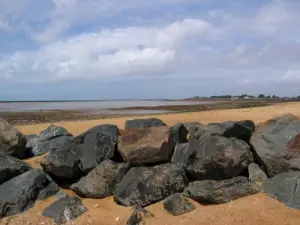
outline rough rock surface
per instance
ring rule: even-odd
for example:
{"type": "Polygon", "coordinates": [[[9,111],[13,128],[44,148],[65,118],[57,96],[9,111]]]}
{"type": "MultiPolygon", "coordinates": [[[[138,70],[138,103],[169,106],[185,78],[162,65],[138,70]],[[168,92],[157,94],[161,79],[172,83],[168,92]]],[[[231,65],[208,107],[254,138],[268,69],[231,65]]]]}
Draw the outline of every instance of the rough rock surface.
{"type": "Polygon", "coordinates": [[[255,125],[253,121],[249,120],[243,120],[241,121],[229,121],[221,123],[211,123],[207,125],[207,127],[208,131],[219,130],[217,129],[221,130],[222,136],[229,138],[234,137],[241,140],[248,142],[250,141],[251,136],[255,129],[255,125]]]}
{"type": "Polygon", "coordinates": [[[112,195],[115,189],[129,169],[129,165],[124,163],[117,163],[110,160],[106,160],[101,162],[98,166],[91,171],[89,173],[87,176],[83,177],[76,183],[71,186],[71,188],[74,192],[80,196],[90,198],[104,198],[112,195]]]}
{"type": "Polygon", "coordinates": [[[249,179],[251,181],[260,186],[261,186],[266,179],[268,179],[267,176],[263,170],[255,163],[251,163],[248,167],[249,179]]]}
{"type": "Polygon", "coordinates": [[[174,164],[169,163],[151,167],[139,167],[131,168],[127,174],[125,175],[115,191],[114,196],[116,201],[126,206],[132,206],[137,205],[142,206],[146,206],[164,199],[170,195],[175,193],[182,192],[188,181],[185,174],[184,170],[180,167],[174,164]]]}
{"type": "Polygon", "coordinates": [[[178,193],[176,193],[166,198],[163,202],[164,207],[171,215],[176,216],[184,214],[189,212],[195,209],[195,206],[185,198],[184,197],[182,194],[178,193]]]}
{"type": "Polygon", "coordinates": [[[145,209],[140,207],[135,207],[134,211],[131,216],[126,223],[126,225],[145,225],[145,219],[147,218],[154,217],[154,215],[152,213],[145,209]]]}
{"type": "Polygon", "coordinates": [[[32,137],[28,142],[27,141],[26,148],[31,150],[33,156],[39,156],[44,154],[53,149],[57,149],[61,146],[72,141],[73,138],[72,134],[68,132],[65,128],[58,126],[51,125],[40,133],[37,137],[32,137]]]}
{"type": "Polygon", "coordinates": [[[169,127],[163,126],[165,127],[155,127],[144,129],[139,129],[127,130],[123,131],[120,140],[119,151],[124,161],[132,165],[140,165],[160,163],[166,162],[170,162],[172,155],[174,151],[175,143],[172,137],[172,132],[169,127]]]}
{"type": "Polygon", "coordinates": [[[210,179],[219,180],[232,178],[241,174],[254,159],[249,145],[244,141],[233,138],[227,138],[219,136],[204,136],[198,140],[192,140],[187,144],[180,144],[176,147],[171,161],[184,167],[189,177],[193,180],[197,180],[210,179]]]}
{"type": "Polygon", "coordinates": [[[127,120],[125,123],[125,130],[128,129],[142,129],[146,128],[155,127],[167,126],[164,122],[159,119],[155,118],[149,118],[147,119],[139,119],[127,120]]]}
{"type": "Polygon", "coordinates": [[[218,181],[210,180],[196,181],[191,183],[186,187],[184,191],[184,195],[200,203],[208,203],[219,204],[229,202],[246,196],[255,194],[259,192],[260,190],[257,185],[251,182],[245,177],[236,177],[231,179],[218,181]]]}
{"type": "Polygon", "coordinates": [[[174,140],[176,144],[184,143],[188,142],[189,134],[188,136],[189,132],[188,129],[183,125],[185,124],[177,123],[179,124],[176,124],[172,127],[171,132],[172,130],[172,134],[173,140],[174,140]]]}
{"type": "Polygon", "coordinates": [[[253,121],[249,120],[245,120],[241,121],[229,121],[221,123],[211,123],[207,125],[204,125],[198,122],[193,122],[183,123],[184,127],[185,126],[189,133],[189,140],[198,139],[204,136],[213,136],[217,135],[227,137],[227,138],[234,137],[238,139],[243,140],[247,142],[249,141],[251,136],[255,129],[255,125],[253,121]]]}
{"type": "Polygon", "coordinates": [[[15,177],[4,183],[0,187],[0,218],[17,214],[26,210],[33,206],[36,200],[44,200],[50,196],[55,194],[59,191],[59,187],[52,180],[49,175],[38,169],[32,169],[20,175],[15,177]]]}
{"type": "Polygon", "coordinates": [[[265,181],[263,185],[264,192],[268,194],[271,197],[277,199],[277,200],[282,202],[288,206],[289,207],[297,209],[300,209],[300,172],[293,171],[291,172],[285,172],[277,175],[265,181]]]}
{"type": "Polygon", "coordinates": [[[49,206],[43,211],[43,215],[51,218],[58,224],[64,224],[73,220],[74,220],[83,214],[88,211],[86,207],[82,205],[82,200],[75,196],[71,197],[65,197],[58,200],[49,206]]]}
{"type": "Polygon", "coordinates": [[[90,129],[79,135],[74,138],[74,142],[78,143],[79,144],[84,144],[84,138],[90,134],[97,133],[105,134],[112,137],[117,137],[119,132],[119,130],[117,126],[115,125],[108,124],[104,124],[102,125],[98,125],[90,129]]]}
{"type": "Polygon", "coordinates": [[[113,134],[102,133],[98,131],[99,132],[91,132],[85,135],[83,147],[83,153],[81,160],[81,167],[82,171],[86,174],[94,168],[100,163],[104,160],[114,158],[116,155],[117,149],[118,135],[118,131],[116,128],[113,134]]]}
{"type": "Polygon", "coordinates": [[[264,123],[259,124],[256,129],[251,138],[250,142],[253,147],[260,164],[262,164],[266,173],[267,173],[268,177],[272,177],[279,173],[286,172],[290,170],[292,165],[289,161],[300,157],[300,153],[295,146],[297,146],[296,142],[293,143],[294,138],[300,133],[300,119],[290,114],[285,114],[285,115],[272,119],[264,123]]]}
{"type": "Polygon", "coordinates": [[[83,174],[80,168],[80,159],[82,156],[82,146],[76,143],[68,143],[58,148],[60,149],[55,149],[51,150],[41,163],[42,168],[43,167],[44,171],[51,175],[51,176],[55,178],[60,179],[74,180],[83,176],[83,174]]]}
{"type": "Polygon", "coordinates": [[[18,159],[4,154],[0,154],[0,184],[1,184],[16,176],[17,176],[29,170],[31,167],[27,164],[21,160],[18,159]]]}
{"type": "Polygon", "coordinates": [[[19,131],[14,127],[11,125],[6,121],[0,117],[0,153],[4,153],[11,156],[21,159],[27,157],[27,151],[25,150],[26,142],[26,137],[19,131]]]}

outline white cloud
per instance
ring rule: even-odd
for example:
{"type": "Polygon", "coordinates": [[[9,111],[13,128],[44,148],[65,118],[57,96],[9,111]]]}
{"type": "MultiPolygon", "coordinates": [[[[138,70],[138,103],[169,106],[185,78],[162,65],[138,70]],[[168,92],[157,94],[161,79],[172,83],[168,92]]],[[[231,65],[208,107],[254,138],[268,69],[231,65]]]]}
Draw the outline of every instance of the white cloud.
{"type": "Polygon", "coordinates": [[[205,34],[210,32],[212,28],[210,24],[201,20],[186,19],[182,21],[173,23],[164,27],[136,27],[122,28],[110,30],[103,30],[98,33],[84,34],[62,41],[54,42],[50,44],[46,45],[35,51],[21,51],[5,57],[0,62],[0,74],[7,78],[14,79],[20,79],[20,77],[25,77],[32,80],[53,80],[81,78],[90,78],[107,76],[122,75],[160,74],[170,70],[181,57],[176,53],[184,45],[186,40],[194,37],[201,38],[205,34]]]}

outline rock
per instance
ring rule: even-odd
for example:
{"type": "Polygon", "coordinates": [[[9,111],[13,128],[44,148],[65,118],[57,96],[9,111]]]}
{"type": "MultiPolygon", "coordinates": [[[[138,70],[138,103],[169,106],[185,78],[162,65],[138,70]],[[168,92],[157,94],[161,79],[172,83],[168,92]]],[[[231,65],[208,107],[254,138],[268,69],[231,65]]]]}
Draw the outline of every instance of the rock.
{"type": "Polygon", "coordinates": [[[82,200],[75,196],[72,197],[68,197],[62,198],[58,200],[46,208],[43,212],[43,216],[45,216],[53,219],[55,223],[60,224],[64,224],[76,219],[77,218],[83,214],[88,211],[86,207],[82,205],[82,200]]]}
{"type": "Polygon", "coordinates": [[[104,160],[113,158],[117,155],[118,129],[116,126],[112,126],[104,125],[104,127],[99,127],[92,132],[87,132],[84,136],[83,153],[81,160],[81,167],[82,171],[86,174],[94,168],[100,163],[104,160]]]}
{"type": "Polygon", "coordinates": [[[125,123],[125,130],[130,129],[142,129],[146,128],[155,127],[167,126],[164,122],[159,119],[155,118],[149,118],[147,119],[139,119],[127,120],[125,123]]]}
{"type": "Polygon", "coordinates": [[[252,163],[248,166],[249,180],[260,186],[262,186],[262,185],[264,181],[264,180],[268,179],[267,176],[264,172],[257,164],[253,163],[252,163]]]}
{"type": "Polygon", "coordinates": [[[253,147],[256,157],[258,161],[263,167],[268,177],[272,177],[279,173],[286,172],[290,170],[292,166],[289,161],[300,157],[300,152],[294,150],[298,148],[294,148],[298,144],[292,143],[300,132],[300,119],[290,114],[286,114],[279,117],[270,120],[264,123],[259,124],[256,129],[251,138],[250,142],[253,147]]]}
{"type": "Polygon", "coordinates": [[[245,169],[247,169],[248,165],[254,161],[253,156],[250,150],[250,146],[244,141],[233,138],[227,138],[219,136],[204,136],[198,140],[192,140],[187,144],[180,144],[176,146],[172,159],[172,162],[184,167],[190,179],[195,180],[211,179],[216,180],[229,179],[242,174],[245,169]]]}
{"type": "Polygon", "coordinates": [[[119,130],[117,126],[116,125],[104,124],[103,125],[99,125],[92,128],[79,135],[74,138],[74,142],[75,142],[79,144],[84,144],[84,140],[86,136],[87,136],[90,134],[100,133],[101,134],[105,134],[112,137],[117,137],[119,132],[119,130]]]}
{"type": "Polygon", "coordinates": [[[25,135],[26,141],[27,144],[26,143],[26,147],[28,143],[30,143],[32,140],[33,139],[37,138],[39,136],[35,134],[31,134],[29,135],[25,135]]]}
{"type": "Polygon", "coordinates": [[[249,120],[243,120],[241,121],[229,121],[221,123],[211,123],[207,125],[209,131],[210,130],[215,130],[220,129],[222,132],[222,136],[229,138],[234,137],[238,139],[242,140],[248,143],[255,129],[255,124],[253,121],[249,120]]]}
{"type": "Polygon", "coordinates": [[[107,160],[102,162],[95,168],[86,176],[81,178],[78,182],[72,185],[71,188],[74,192],[80,196],[90,198],[104,198],[112,195],[115,189],[129,169],[129,165],[124,163],[117,163],[110,160],[107,160]]]}
{"type": "Polygon", "coordinates": [[[293,171],[291,172],[284,172],[277,175],[269,179],[264,181],[263,188],[265,193],[271,197],[276,199],[291,208],[300,209],[300,172],[293,171]]]}
{"type": "Polygon", "coordinates": [[[139,167],[131,168],[128,173],[124,176],[122,180],[116,189],[114,195],[116,201],[126,206],[131,206],[138,205],[143,207],[162,200],[170,195],[178,192],[182,192],[184,188],[188,182],[184,171],[181,167],[170,163],[166,163],[168,164],[164,164],[152,167],[139,167]]]}
{"type": "Polygon", "coordinates": [[[31,149],[32,155],[33,156],[39,156],[44,154],[53,149],[57,149],[64,144],[72,142],[73,138],[72,134],[68,132],[65,128],[58,126],[51,125],[46,129],[41,132],[38,136],[34,137],[33,137],[27,142],[26,147],[27,149],[31,149]]]}
{"type": "Polygon", "coordinates": [[[189,139],[191,140],[195,139],[199,139],[203,136],[223,136],[228,138],[235,137],[235,138],[249,142],[251,136],[255,129],[255,125],[253,121],[249,120],[244,120],[242,121],[229,121],[221,123],[209,123],[208,125],[204,125],[198,122],[193,122],[183,123],[183,124],[188,131],[189,133],[189,139]]]}
{"type": "Polygon", "coordinates": [[[184,125],[179,123],[179,124],[174,125],[171,129],[172,133],[172,135],[173,139],[176,144],[183,143],[189,142],[188,141],[188,134],[189,132],[184,125]]]}
{"type": "Polygon", "coordinates": [[[119,151],[124,161],[132,165],[158,164],[159,163],[170,162],[172,155],[174,151],[175,143],[173,140],[172,135],[170,128],[166,127],[155,127],[144,129],[125,130],[121,135],[119,147],[119,151]]]}
{"type": "Polygon", "coordinates": [[[236,177],[231,179],[218,181],[210,180],[196,181],[191,183],[186,187],[184,191],[184,195],[200,203],[208,203],[219,204],[229,202],[246,196],[256,194],[261,190],[255,184],[251,182],[245,177],[236,177]]]}
{"type": "Polygon", "coordinates": [[[20,175],[15,177],[4,183],[0,187],[0,218],[11,216],[24,211],[32,207],[36,200],[45,200],[50,196],[55,194],[59,191],[59,187],[52,180],[50,176],[49,176],[41,170],[37,169],[32,169],[20,175]]]}
{"type": "Polygon", "coordinates": [[[83,176],[83,174],[80,168],[80,160],[82,156],[82,146],[76,143],[67,143],[64,145],[60,146],[60,148],[51,150],[41,163],[40,163],[44,170],[46,172],[53,177],[57,179],[68,180],[74,180],[79,178],[83,176]]]}
{"type": "Polygon", "coordinates": [[[28,157],[27,156],[27,151],[25,150],[26,142],[26,137],[19,131],[14,127],[11,125],[6,121],[0,117],[0,153],[4,153],[11,156],[21,159],[28,157]]]}
{"type": "Polygon", "coordinates": [[[182,194],[177,193],[170,196],[163,201],[164,208],[172,215],[175,216],[181,215],[189,212],[195,209],[195,206],[186,199],[184,198],[182,194]]]}
{"type": "Polygon", "coordinates": [[[135,209],[131,216],[127,222],[126,225],[145,225],[145,219],[147,218],[154,217],[154,215],[152,213],[145,209],[140,207],[135,207],[135,209]]]}
{"type": "Polygon", "coordinates": [[[1,184],[9,180],[14,177],[19,175],[31,169],[31,167],[27,164],[21,160],[18,159],[4,154],[0,154],[0,184],[1,184]]]}

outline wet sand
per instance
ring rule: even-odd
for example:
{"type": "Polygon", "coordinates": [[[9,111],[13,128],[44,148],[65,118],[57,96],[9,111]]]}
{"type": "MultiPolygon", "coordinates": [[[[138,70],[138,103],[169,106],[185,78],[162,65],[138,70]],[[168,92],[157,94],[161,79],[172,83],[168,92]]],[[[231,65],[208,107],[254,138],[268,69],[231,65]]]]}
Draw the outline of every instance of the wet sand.
{"type": "MultiPolygon", "coordinates": [[[[289,209],[281,203],[263,194],[259,194],[250,196],[225,204],[204,206],[192,201],[196,206],[196,210],[178,217],[174,217],[168,214],[164,209],[162,203],[157,203],[146,208],[155,216],[146,220],[146,224],[153,225],[199,225],[251,225],[255,224],[266,225],[300,225],[300,210],[289,209]]],[[[256,123],[262,122],[285,113],[291,113],[300,117],[300,103],[282,103],[275,105],[255,108],[224,110],[164,115],[156,116],[170,125],[180,122],[197,121],[205,124],[211,122],[219,122],[233,120],[251,119],[256,123]]],[[[125,225],[133,209],[120,206],[114,203],[113,198],[100,199],[102,200],[88,199],[83,199],[83,204],[90,210],[71,224],[86,225],[88,224],[103,225],[125,225]]],[[[41,215],[43,209],[55,200],[53,197],[48,200],[43,202],[38,202],[35,207],[24,213],[13,217],[9,219],[3,219],[0,224],[8,224],[12,225],[27,224],[41,224],[45,225],[54,223],[41,215]]],[[[76,135],[96,125],[109,123],[117,125],[123,129],[125,120],[137,117],[126,117],[124,118],[112,118],[108,119],[70,122],[57,122],[53,124],[63,126],[76,135]]],[[[50,122],[45,124],[40,124],[21,126],[17,127],[26,134],[37,133],[43,129],[50,125],[50,122]]],[[[35,167],[40,167],[36,158],[27,161],[35,167]]],[[[73,194],[70,190],[66,192],[73,194]]],[[[150,116],[140,116],[146,118],[150,116]]]]}

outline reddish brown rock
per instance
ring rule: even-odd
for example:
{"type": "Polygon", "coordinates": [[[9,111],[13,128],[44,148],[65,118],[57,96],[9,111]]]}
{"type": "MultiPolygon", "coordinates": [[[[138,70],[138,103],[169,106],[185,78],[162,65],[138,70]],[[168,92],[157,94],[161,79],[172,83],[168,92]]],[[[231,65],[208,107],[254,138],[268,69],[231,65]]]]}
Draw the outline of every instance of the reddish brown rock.
{"type": "Polygon", "coordinates": [[[296,135],[291,141],[290,140],[287,146],[287,151],[294,153],[300,154],[300,134],[296,135]]]}
{"type": "Polygon", "coordinates": [[[167,127],[151,127],[153,128],[141,129],[127,130],[123,131],[120,137],[119,142],[119,151],[124,161],[132,165],[137,165],[154,164],[166,162],[170,162],[172,156],[174,151],[175,143],[172,136],[171,128],[167,127]]]}

